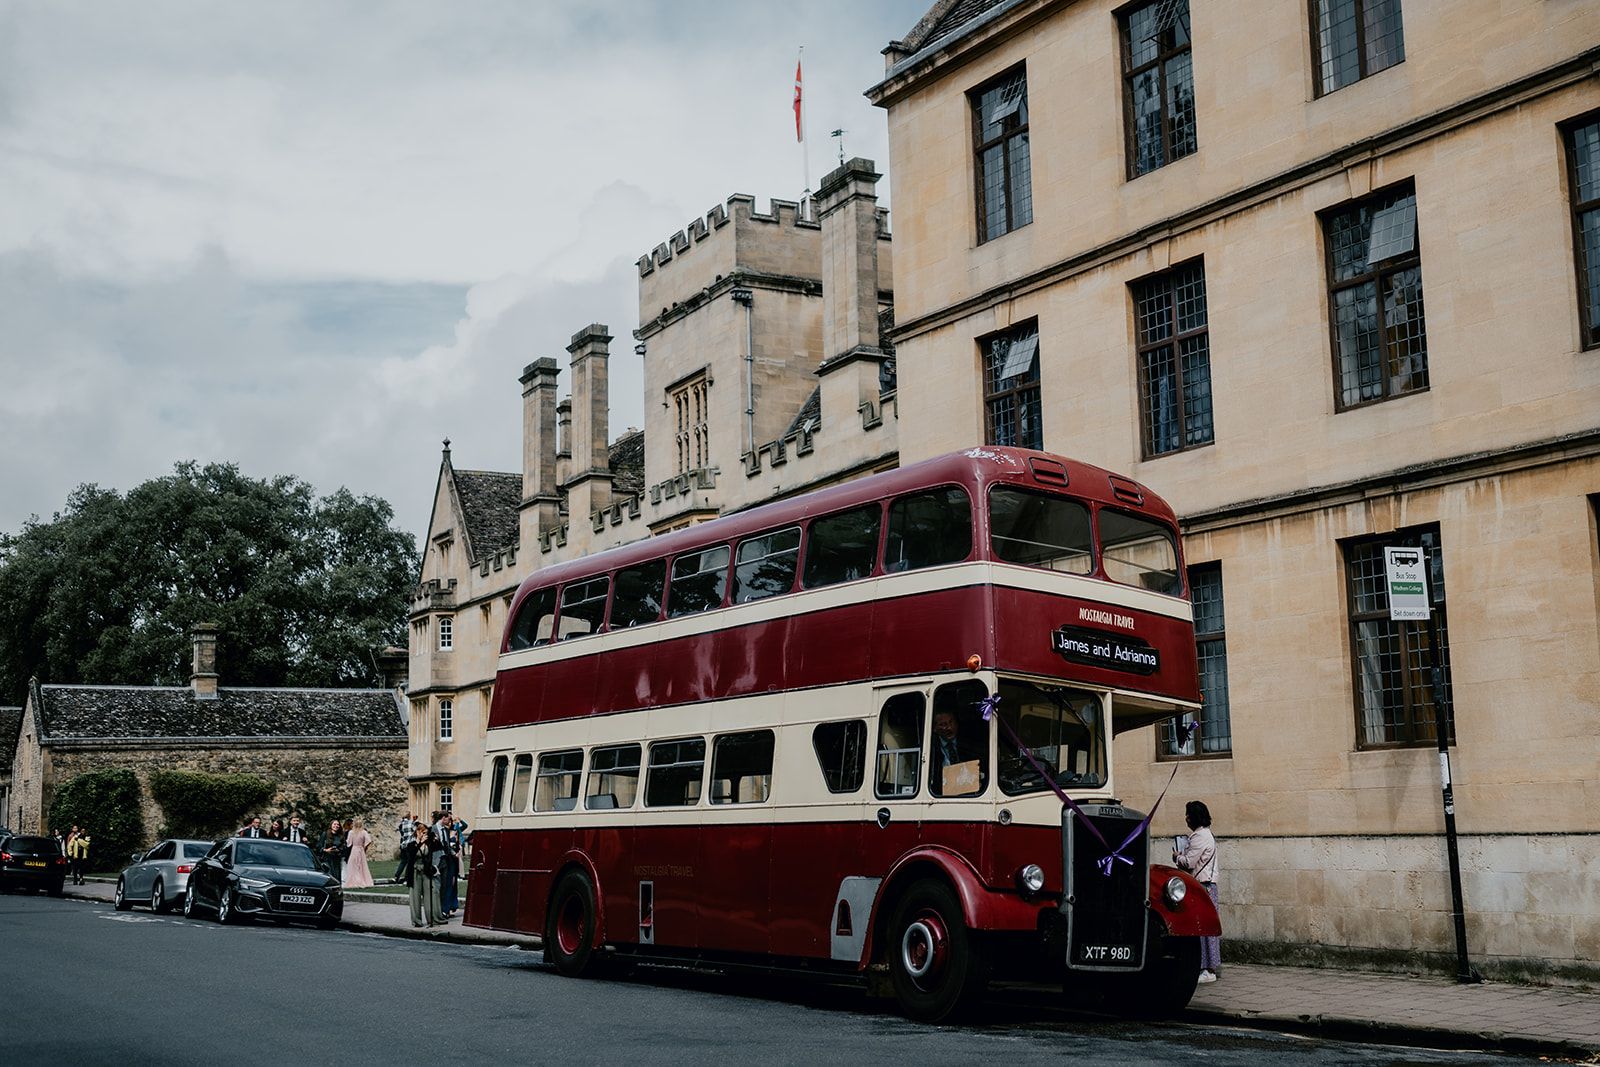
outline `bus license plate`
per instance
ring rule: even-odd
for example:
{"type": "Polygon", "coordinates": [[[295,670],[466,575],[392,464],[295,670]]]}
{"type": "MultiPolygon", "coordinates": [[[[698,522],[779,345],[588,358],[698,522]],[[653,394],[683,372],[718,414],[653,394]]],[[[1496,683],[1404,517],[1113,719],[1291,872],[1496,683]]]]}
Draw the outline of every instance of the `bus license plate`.
{"type": "Polygon", "coordinates": [[[308,895],[284,893],[281,898],[282,903],[287,904],[305,906],[315,906],[315,898],[308,895]]]}
{"type": "Polygon", "coordinates": [[[1105,944],[1097,945],[1085,944],[1080,946],[1078,964],[1090,966],[1107,966],[1130,965],[1134,959],[1134,948],[1129,945],[1105,944]]]}

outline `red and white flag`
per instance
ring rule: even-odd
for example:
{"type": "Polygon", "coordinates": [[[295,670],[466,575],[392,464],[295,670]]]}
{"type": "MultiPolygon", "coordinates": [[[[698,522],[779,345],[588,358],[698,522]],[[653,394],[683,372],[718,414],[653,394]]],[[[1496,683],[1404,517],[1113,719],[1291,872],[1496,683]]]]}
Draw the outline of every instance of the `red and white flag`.
{"type": "Polygon", "coordinates": [[[803,142],[802,97],[802,62],[798,59],[795,76],[793,104],[797,142],[803,142]]]}

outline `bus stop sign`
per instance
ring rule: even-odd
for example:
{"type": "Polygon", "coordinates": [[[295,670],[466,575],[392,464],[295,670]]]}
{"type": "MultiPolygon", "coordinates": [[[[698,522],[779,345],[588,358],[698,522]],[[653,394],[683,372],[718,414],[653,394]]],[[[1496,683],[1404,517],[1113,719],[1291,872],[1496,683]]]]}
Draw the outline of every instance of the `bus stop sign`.
{"type": "Polygon", "coordinates": [[[1389,604],[1389,618],[1399,621],[1424,621],[1430,619],[1430,606],[1426,581],[1427,558],[1421,549],[1408,547],[1385,547],[1386,581],[1389,604]]]}

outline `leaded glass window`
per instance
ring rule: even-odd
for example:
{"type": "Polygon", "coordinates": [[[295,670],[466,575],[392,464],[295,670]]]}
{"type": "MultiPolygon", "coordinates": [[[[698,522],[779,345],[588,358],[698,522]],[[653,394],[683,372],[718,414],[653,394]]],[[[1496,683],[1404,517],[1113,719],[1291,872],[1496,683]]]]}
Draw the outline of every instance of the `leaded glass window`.
{"type": "Polygon", "coordinates": [[[1323,223],[1328,252],[1331,327],[1338,406],[1341,410],[1428,388],[1429,381],[1415,191],[1408,183],[1324,214],[1323,223]]]}
{"type": "Polygon", "coordinates": [[[1324,95],[1403,61],[1405,57],[1401,0],[1312,0],[1314,62],[1317,72],[1317,95],[1324,95]]]}
{"type": "Polygon", "coordinates": [[[1128,132],[1129,177],[1138,176],[1196,152],[1197,147],[1196,122],[1188,0],[1155,0],[1125,13],[1121,18],[1123,63],[1128,132]]]}
{"type": "Polygon", "coordinates": [[[1225,755],[1231,753],[1231,729],[1222,573],[1220,563],[1207,563],[1188,568],[1195,627],[1202,705],[1200,715],[1165,721],[1160,725],[1158,738],[1160,755],[1167,757],[1202,755],[1225,755]]]}
{"type": "Polygon", "coordinates": [[[1197,261],[1134,284],[1137,354],[1140,390],[1143,455],[1147,458],[1211,443],[1214,439],[1205,276],[1203,262],[1197,261]]]}
{"type": "Polygon", "coordinates": [[[988,339],[984,344],[985,403],[988,444],[1043,449],[1038,324],[1034,322],[988,339]]]}
{"type": "Polygon", "coordinates": [[[979,244],[1032,222],[1031,165],[1029,139],[1029,109],[1025,71],[1019,67],[969,93],[973,115],[979,244]]]}
{"type": "Polygon", "coordinates": [[[1600,347],[1600,116],[1593,116],[1566,129],[1565,136],[1569,167],[1569,185],[1572,202],[1581,336],[1584,347],[1600,347]]]}

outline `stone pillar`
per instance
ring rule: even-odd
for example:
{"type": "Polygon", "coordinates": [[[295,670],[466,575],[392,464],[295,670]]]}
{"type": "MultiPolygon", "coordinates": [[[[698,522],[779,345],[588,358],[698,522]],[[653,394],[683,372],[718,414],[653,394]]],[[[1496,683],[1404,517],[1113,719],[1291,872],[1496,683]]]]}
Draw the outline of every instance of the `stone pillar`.
{"type": "Polygon", "coordinates": [[[855,157],[823,177],[817,197],[822,246],[823,310],[823,361],[817,372],[822,381],[824,425],[840,425],[840,420],[852,417],[863,402],[878,402],[879,365],[887,358],[879,343],[879,245],[881,224],[875,188],[880,177],[870,160],[855,157]]]}
{"type": "Polygon", "coordinates": [[[608,364],[610,333],[603,324],[592,324],[574,335],[569,347],[572,382],[571,472],[566,482],[569,523],[585,522],[592,511],[608,507],[611,502],[612,477],[609,467],[608,432],[608,364]]]}
{"type": "Polygon", "coordinates": [[[217,700],[219,685],[219,677],[216,664],[217,625],[213,623],[198,623],[192,629],[193,649],[191,687],[196,700],[217,700]]]}
{"type": "Polygon", "coordinates": [[[555,530],[559,521],[559,501],[557,473],[557,426],[556,397],[558,365],[554,358],[542,358],[528,364],[520,378],[523,400],[523,498],[519,507],[521,544],[529,551],[536,547],[537,535],[555,530]]]}
{"type": "Polygon", "coordinates": [[[558,446],[556,464],[557,485],[563,485],[571,478],[572,438],[572,401],[570,396],[561,400],[557,405],[558,446]]]}

